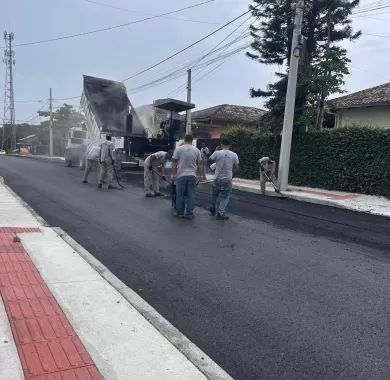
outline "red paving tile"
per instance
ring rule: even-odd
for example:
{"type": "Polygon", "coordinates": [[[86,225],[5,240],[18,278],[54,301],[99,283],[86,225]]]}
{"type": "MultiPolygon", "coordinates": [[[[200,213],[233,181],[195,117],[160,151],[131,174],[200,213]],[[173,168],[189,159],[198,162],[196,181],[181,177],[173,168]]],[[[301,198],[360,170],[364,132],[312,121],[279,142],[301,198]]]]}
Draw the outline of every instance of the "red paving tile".
{"type": "Polygon", "coordinates": [[[26,380],[99,380],[103,379],[83,345],[29,257],[24,250],[20,242],[14,241],[15,233],[30,232],[40,232],[39,228],[12,228],[0,227],[0,294],[3,299],[12,330],[26,380]]]}

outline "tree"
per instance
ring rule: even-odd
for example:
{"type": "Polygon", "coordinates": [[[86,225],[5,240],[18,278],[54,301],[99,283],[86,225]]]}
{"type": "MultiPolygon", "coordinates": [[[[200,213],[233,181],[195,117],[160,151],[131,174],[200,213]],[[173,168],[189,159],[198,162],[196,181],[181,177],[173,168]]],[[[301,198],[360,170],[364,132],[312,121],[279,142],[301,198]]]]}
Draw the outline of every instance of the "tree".
{"type": "MultiPolygon", "coordinates": [[[[294,128],[299,131],[309,128],[318,128],[322,123],[325,101],[330,93],[342,93],[343,78],[348,72],[348,65],[350,61],[347,57],[347,51],[339,46],[340,42],[344,40],[356,40],[362,32],[353,33],[349,17],[355,7],[359,4],[359,0],[305,0],[304,5],[304,15],[302,29],[302,33],[305,37],[305,43],[302,51],[297,86],[295,122],[294,128]]],[[[267,99],[266,106],[270,111],[263,120],[275,134],[281,131],[283,120],[288,71],[295,10],[293,0],[253,0],[252,13],[258,20],[250,28],[252,39],[251,50],[246,54],[252,59],[264,64],[281,66],[287,69],[284,73],[277,73],[279,80],[274,83],[269,84],[266,90],[252,88],[250,92],[252,97],[261,97],[267,99]]]]}
{"type": "MultiPolygon", "coordinates": [[[[65,140],[68,134],[68,130],[73,127],[81,126],[81,123],[85,120],[83,114],[75,110],[72,105],[65,104],[53,112],[53,150],[54,154],[62,156],[64,153],[65,140]]],[[[49,118],[41,123],[40,126],[39,136],[43,144],[49,144],[50,111],[38,111],[39,116],[49,118]]]]}

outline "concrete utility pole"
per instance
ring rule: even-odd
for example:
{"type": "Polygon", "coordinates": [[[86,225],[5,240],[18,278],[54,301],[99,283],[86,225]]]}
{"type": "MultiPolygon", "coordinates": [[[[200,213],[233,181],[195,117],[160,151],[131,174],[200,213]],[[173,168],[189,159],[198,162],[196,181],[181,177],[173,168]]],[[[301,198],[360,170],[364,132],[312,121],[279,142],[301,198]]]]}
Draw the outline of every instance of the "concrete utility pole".
{"type": "MultiPolygon", "coordinates": [[[[192,87],[191,83],[192,75],[192,70],[190,69],[188,69],[187,74],[188,72],[187,91],[187,102],[190,103],[191,103],[191,95],[192,87]]],[[[191,110],[187,110],[186,113],[186,134],[191,134],[191,128],[192,124],[191,119],[191,110]]]]}
{"type": "Polygon", "coordinates": [[[288,187],[289,172],[291,148],[293,124],[294,120],[295,102],[296,94],[297,78],[301,46],[300,42],[302,26],[304,1],[298,1],[296,4],[296,12],[294,22],[294,26],[291,51],[289,75],[288,76],[288,84],[286,98],[283,127],[278,176],[278,183],[280,191],[286,191],[288,187]]]}
{"type": "Polygon", "coordinates": [[[16,149],[16,135],[15,116],[14,99],[13,76],[13,67],[15,64],[14,52],[12,48],[12,42],[14,39],[14,34],[5,32],[4,33],[5,46],[3,62],[5,63],[6,67],[5,83],[4,102],[3,126],[2,131],[3,135],[2,142],[2,149],[4,149],[4,143],[7,138],[5,132],[6,124],[11,128],[10,145],[11,150],[16,149]]]}
{"type": "Polygon", "coordinates": [[[50,128],[49,147],[49,155],[52,156],[53,156],[53,129],[52,131],[53,125],[52,108],[52,90],[50,87],[50,100],[49,98],[50,106],[50,128]]]}

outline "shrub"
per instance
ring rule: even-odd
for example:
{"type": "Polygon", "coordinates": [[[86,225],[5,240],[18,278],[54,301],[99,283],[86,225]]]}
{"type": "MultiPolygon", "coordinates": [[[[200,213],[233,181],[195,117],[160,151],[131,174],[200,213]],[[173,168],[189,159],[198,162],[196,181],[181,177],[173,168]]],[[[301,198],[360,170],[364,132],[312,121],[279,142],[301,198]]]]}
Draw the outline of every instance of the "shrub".
{"type": "MultiPolygon", "coordinates": [[[[390,130],[355,127],[304,133],[293,136],[289,183],[296,185],[368,194],[374,194],[390,196],[390,130]]],[[[252,179],[258,178],[259,167],[257,161],[262,156],[275,156],[278,160],[281,140],[280,136],[261,136],[257,132],[242,128],[234,128],[226,134],[232,140],[232,148],[240,157],[241,177],[252,179]]]]}

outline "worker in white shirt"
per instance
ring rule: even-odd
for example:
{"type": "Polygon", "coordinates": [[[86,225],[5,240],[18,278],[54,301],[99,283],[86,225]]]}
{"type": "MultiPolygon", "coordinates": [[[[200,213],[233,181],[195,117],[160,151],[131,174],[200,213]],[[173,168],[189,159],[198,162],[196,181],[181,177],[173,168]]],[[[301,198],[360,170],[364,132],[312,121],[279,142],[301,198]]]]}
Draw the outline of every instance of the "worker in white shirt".
{"type": "Polygon", "coordinates": [[[265,195],[266,187],[266,181],[271,180],[275,185],[277,181],[275,174],[276,161],[274,160],[270,157],[262,157],[262,158],[257,161],[260,165],[260,186],[262,194],[265,195]]]}
{"type": "Polygon", "coordinates": [[[94,142],[89,145],[86,152],[86,164],[82,183],[88,183],[88,177],[90,173],[93,169],[98,167],[101,151],[101,145],[103,141],[99,140],[99,141],[94,142]]]}
{"type": "Polygon", "coordinates": [[[168,152],[163,151],[159,151],[150,155],[145,159],[144,164],[144,178],[145,196],[148,197],[163,196],[159,189],[159,177],[164,175],[164,169],[166,161],[172,158],[173,150],[168,150],[168,152]]]}

